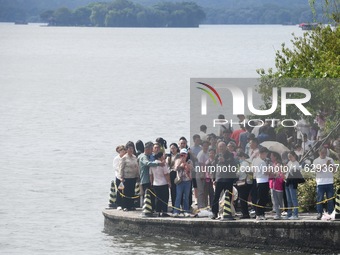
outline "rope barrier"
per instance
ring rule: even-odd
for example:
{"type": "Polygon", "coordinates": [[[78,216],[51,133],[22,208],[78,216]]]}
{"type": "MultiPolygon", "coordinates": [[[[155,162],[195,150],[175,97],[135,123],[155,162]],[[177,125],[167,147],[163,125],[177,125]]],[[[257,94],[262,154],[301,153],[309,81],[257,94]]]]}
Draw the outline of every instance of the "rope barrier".
{"type": "MultiPolygon", "coordinates": [[[[148,189],[147,189],[153,196],[163,203],[168,205],[168,207],[181,211],[183,210],[174,206],[170,205],[158,197],[152,190],[148,189]]],[[[267,209],[272,209],[272,207],[264,206],[259,205],[246,200],[242,199],[239,197],[238,199],[244,202],[248,203],[248,205],[260,208],[267,209]]],[[[121,196],[128,199],[136,199],[142,196],[140,195],[139,195],[131,197],[125,195],[118,189],[117,188],[117,193],[121,194],[119,195],[121,196]]],[[[326,203],[327,202],[336,198],[336,196],[334,196],[332,197],[316,203],[315,205],[322,204],[326,203]]],[[[282,210],[292,210],[298,208],[299,208],[299,206],[297,207],[287,207],[279,208],[282,210]]],[[[210,209],[214,204],[211,207],[209,206],[202,208],[197,209],[199,210],[203,210],[210,209]]],[[[228,190],[229,194],[233,195],[233,193],[229,191],[228,190]]],[[[314,204],[309,205],[310,206],[314,204]]]]}

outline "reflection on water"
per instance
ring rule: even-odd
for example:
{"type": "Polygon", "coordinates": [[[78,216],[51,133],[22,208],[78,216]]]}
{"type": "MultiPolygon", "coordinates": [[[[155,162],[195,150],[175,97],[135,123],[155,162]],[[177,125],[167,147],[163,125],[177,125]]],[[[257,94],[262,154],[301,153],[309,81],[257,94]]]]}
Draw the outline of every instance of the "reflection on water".
{"type": "Polygon", "coordinates": [[[274,251],[256,251],[248,249],[244,249],[225,247],[212,246],[204,244],[199,244],[195,242],[180,239],[180,237],[166,237],[162,236],[144,237],[137,235],[111,235],[107,234],[107,238],[110,239],[111,237],[112,246],[112,250],[114,253],[125,254],[142,254],[148,255],[153,254],[157,255],[162,254],[170,254],[205,255],[209,254],[224,255],[243,255],[248,254],[259,255],[272,254],[277,255],[288,254],[274,251]]]}

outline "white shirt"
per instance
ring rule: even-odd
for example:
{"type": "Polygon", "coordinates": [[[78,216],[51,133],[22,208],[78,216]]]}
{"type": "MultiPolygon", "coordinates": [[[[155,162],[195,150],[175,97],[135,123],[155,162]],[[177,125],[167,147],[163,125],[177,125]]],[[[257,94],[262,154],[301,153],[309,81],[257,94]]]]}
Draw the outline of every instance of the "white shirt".
{"type": "Polygon", "coordinates": [[[259,157],[257,158],[255,158],[252,162],[252,167],[254,174],[256,178],[256,182],[259,183],[264,183],[269,182],[269,176],[267,171],[268,171],[267,167],[266,162],[259,157]]]}
{"type": "MultiPolygon", "coordinates": [[[[167,165],[162,166],[150,167],[150,175],[154,176],[153,177],[153,185],[156,186],[160,186],[167,185],[168,183],[166,177],[165,179],[165,175],[170,173],[170,170],[167,165]]],[[[160,163],[162,162],[158,160],[154,160],[156,161],[155,162],[160,163]]]]}
{"type": "Polygon", "coordinates": [[[324,157],[326,158],[322,159],[319,157],[316,159],[315,159],[313,163],[315,167],[316,173],[316,181],[317,185],[333,184],[334,182],[333,172],[331,171],[332,169],[328,166],[327,168],[327,162],[330,161],[332,165],[334,163],[333,159],[329,157],[324,157]]]}
{"type": "Polygon", "coordinates": [[[113,165],[114,175],[114,179],[117,178],[117,179],[121,179],[121,177],[119,173],[119,165],[121,161],[121,159],[120,155],[117,155],[113,160],[113,165]]]}
{"type": "Polygon", "coordinates": [[[202,150],[198,153],[197,158],[200,166],[203,166],[200,169],[200,171],[196,171],[197,169],[195,168],[196,174],[196,178],[205,178],[205,171],[203,171],[203,167],[205,166],[205,162],[207,162],[209,158],[209,155],[207,151],[205,154],[203,150],[202,150]]]}

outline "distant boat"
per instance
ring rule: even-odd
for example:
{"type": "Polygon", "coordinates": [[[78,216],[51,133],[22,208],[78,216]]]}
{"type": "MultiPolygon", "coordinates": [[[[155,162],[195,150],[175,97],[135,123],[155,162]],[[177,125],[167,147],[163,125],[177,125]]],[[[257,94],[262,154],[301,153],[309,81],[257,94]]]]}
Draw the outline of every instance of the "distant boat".
{"type": "Polygon", "coordinates": [[[17,20],[16,22],[15,20],[15,25],[26,25],[29,23],[27,21],[21,20],[17,20]]]}
{"type": "Polygon", "coordinates": [[[317,23],[303,23],[299,24],[299,27],[303,30],[312,30],[318,27],[320,25],[317,23]]]}

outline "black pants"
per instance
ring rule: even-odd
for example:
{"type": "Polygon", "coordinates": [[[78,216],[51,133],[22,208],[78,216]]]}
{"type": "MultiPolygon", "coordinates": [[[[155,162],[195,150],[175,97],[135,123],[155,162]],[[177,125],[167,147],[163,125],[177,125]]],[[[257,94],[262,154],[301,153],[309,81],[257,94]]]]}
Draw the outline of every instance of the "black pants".
{"type": "Polygon", "coordinates": [[[177,173],[176,171],[171,171],[170,173],[171,189],[170,187],[171,194],[171,198],[172,206],[175,207],[176,193],[176,183],[175,185],[174,181],[176,177],[177,173]]]}
{"type": "Polygon", "coordinates": [[[168,185],[164,185],[160,186],[154,186],[155,193],[157,197],[156,200],[156,212],[162,212],[167,213],[168,209],[169,192],[169,188],[168,185]]]}
{"type": "Polygon", "coordinates": [[[123,194],[124,192],[123,203],[123,208],[131,209],[134,208],[134,199],[130,198],[135,196],[135,186],[137,178],[126,178],[124,182],[124,189],[123,194]]]}
{"type": "MultiPolygon", "coordinates": [[[[117,190],[117,199],[116,197],[116,202],[117,206],[121,206],[121,207],[123,206],[122,202],[122,198],[121,194],[122,190],[117,190]]],[[[117,189],[118,189],[119,186],[121,182],[120,178],[119,180],[117,177],[115,181],[116,185],[117,189]]]]}
{"type": "Polygon", "coordinates": [[[214,215],[217,215],[219,210],[219,199],[222,192],[228,191],[230,191],[226,194],[229,195],[229,199],[230,203],[232,203],[231,200],[232,196],[231,194],[233,190],[233,182],[216,182],[216,185],[214,198],[213,202],[212,211],[214,215]]]}
{"type": "MultiPolygon", "coordinates": [[[[250,192],[251,198],[251,202],[254,204],[258,203],[257,202],[257,186],[256,179],[253,179],[253,182],[252,187],[250,192]]],[[[255,209],[257,208],[253,206],[252,205],[252,209],[256,210],[255,209]]]]}
{"type": "Polygon", "coordinates": [[[241,211],[243,216],[249,216],[248,203],[247,203],[250,192],[252,188],[253,184],[249,184],[245,183],[247,184],[241,186],[237,186],[238,194],[240,199],[241,211]]]}
{"type": "MultiPolygon", "coordinates": [[[[147,188],[148,189],[149,189],[154,193],[155,193],[154,189],[151,187],[151,183],[145,183],[147,184],[142,184],[144,195],[144,199],[145,197],[147,188]]],[[[155,198],[153,194],[152,193],[148,193],[150,194],[150,198],[152,207],[152,210],[155,210],[155,198]]]]}
{"type": "Polygon", "coordinates": [[[256,207],[256,215],[259,216],[264,216],[265,214],[265,209],[264,207],[266,206],[270,199],[269,194],[269,182],[265,182],[267,183],[257,183],[257,205],[259,205],[259,207],[256,207]]]}

